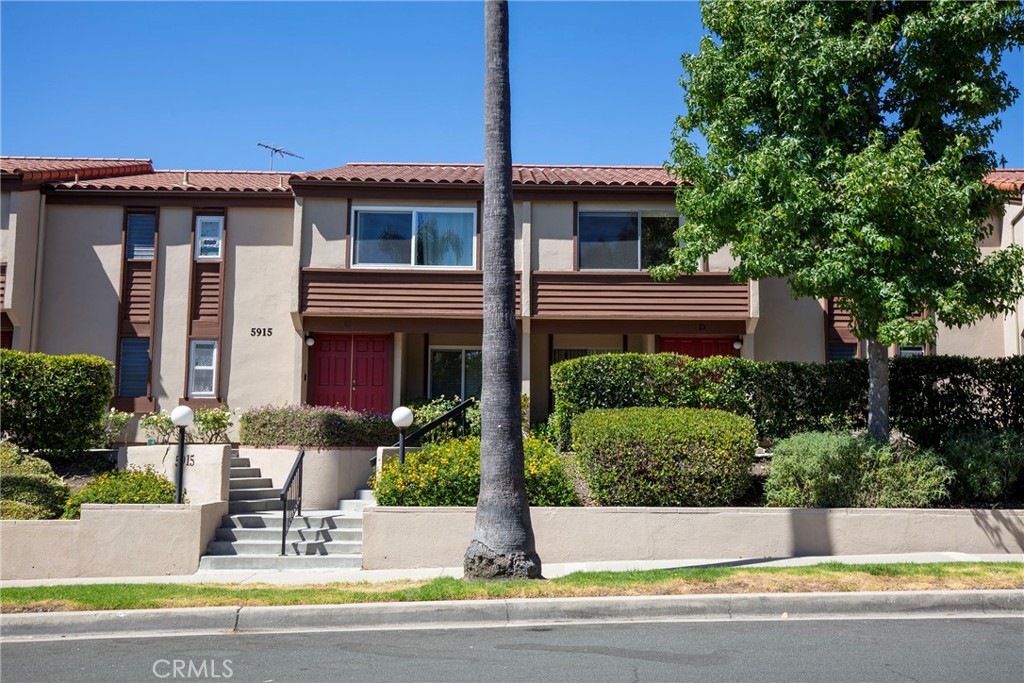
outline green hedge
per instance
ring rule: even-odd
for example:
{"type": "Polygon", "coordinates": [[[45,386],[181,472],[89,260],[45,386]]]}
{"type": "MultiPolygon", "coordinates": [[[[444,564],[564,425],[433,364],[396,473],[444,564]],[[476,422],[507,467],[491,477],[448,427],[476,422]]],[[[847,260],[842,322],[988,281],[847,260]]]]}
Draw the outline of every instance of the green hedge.
{"type": "Polygon", "coordinates": [[[165,476],[155,471],[150,465],[143,470],[135,469],[122,470],[104,473],[91,480],[87,485],[69,498],[62,518],[69,519],[80,519],[81,505],[86,503],[105,504],[174,504],[176,496],[175,485],[165,476]]]}
{"type": "MultiPolygon", "coordinates": [[[[552,367],[551,383],[555,398],[552,422],[560,447],[569,447],[572,419],[592,408],[653,407],[680,407],[720,409],[753,418],[759,438],[775,440],[803,431],[864,427],[866,417],[868,376],[866,360],[850,360],[830,363],[762,362],[723,357],[694,359],[674,354],[624,354],[593,355],[559,363],[552,367]]],[[[1024,429],[1024,357],[984,359],[939,356],[933,357],[902,357],[890,359],[891,425],[922,445],[934,447],[946,439],[974,429],[1024,429]]]]}
{"type": "Polygon", "coordinates": [[[48,509],[41,506],[24,503],[17,501],[0,499],[0,519],[11,520],[31,520],[52,519],[53,516],[48,509]]]}
{"type": "Polygon", "coordinates": [[[662,408],[593,409],[576,418],[572,426],[572,442],[582,470],[598,504],[613,506],[708,506],[727,505],[739,499],[749,487],[756,443],[754,425],[750,420],[724,411],[662,408]]]}
{"type": "Polygon", "coordinates": [[[58,517],[63,510],[70,492],[69,488],[54,472],[50,464],[39,458],[21,454],[15,444],[3,443],[0,447],[0,498],[7,504],[1,516],[7,519],[49,519],[58,517]]]}
{"type": "Polygon", "coordinates": [[[398,440],[398,432],[387,415],[366,414],[335,407],[300,405],[255,407],[242,413],[240,420],[240,445],[260,447],[297,446],[315,448],[372,447],[391,445],[398,440]]]}
{"type": "Polygon", "coordinates": [[[952,498],[957,502],[967,504],[999,504],[1022,499],[1024,483],[1024,433],[1013,430],[990,431],[978,430],[963,435],[944,444],[940,453],[944,461],[956,474],[952,498]]]}
{"type": "MultiPolygon", "coordinates": [[[[371,482],[378,504],[396,506],[476,506],[480,484],[480,438],[468,437],[424,446],[422,450],[407,454],[404,465],[400,467],[397,459],[390,460],[384,465],[380,476],[371,482]]],[[[527,437],[524,441],[525,480],[529,505],[559,507],[580,505],[580,501],[560,459],[552,444],[535,437],[527,437]]]]}
{"type": "Polygon", "coordinates": [[[112,396],[112,363],[100,357],[86,355],[52,356],[47,354],[2,350],[0,354],[0,412],[3,416],[3,431],[6,437],[32,452],[73,455],[101,444],[104,439],[102,422],[112,396]]]}
{"type": "Polygon", "coordinates": [[[909,444],[882,444],[865,436],[854,436],[844,433],[810,432],[795,435],[776,444],[765,485],[765,496],[769,506],[784,507],[824,507],[919,508],[930,507],[948,497],[954,474],[932,451],[919,449],[909,444]]]}

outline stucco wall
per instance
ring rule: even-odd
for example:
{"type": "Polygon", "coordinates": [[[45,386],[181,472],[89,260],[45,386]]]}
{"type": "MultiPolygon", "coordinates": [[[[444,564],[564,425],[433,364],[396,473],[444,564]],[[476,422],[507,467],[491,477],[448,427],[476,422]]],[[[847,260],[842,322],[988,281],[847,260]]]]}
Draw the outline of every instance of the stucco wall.
{"type": "Polygon", "coordinates": [[[0,521],[0,577],[4,580],[51,578],[186,575],[195,573],[201,557],[227,510],[227,503],[211,503],[206,505],[83,505],[81,520],[15,521],[0,521]]]}
{"type": "MultiPolygon", "coordinates": [[[[186,396],[187,329],[189,281],[192,258],[191,236],[192,209],[188,207],[162,207],[159,215],[158,274],[156,292],[157,301],[154,331],[152,380],[156,409],[169,412],[178,406],[180,398],[186,396]]],[[[137,434],[135,439],[144,440],[142,434],[137,434]]]]}
{"type": "Polygon", "coordinates": [[[345,255],[348,245],[345,238],[346,226],[348,221],[347,200],[343,199],[306,197],[303,201],[303,227],[302,266],[322,268],[342,268],[345,262],[345,255]]]}
{"type": "Polygon", "coordinates": [[[535,271],[573,271],[573,213],[572,202],[549,202],[533,201],[531,205],[533,255],[535,271]]]}
{"type": "Polygon", "coordinates": [[[821,305],[816,299],[804,298],[793,300],[790,295],[786,281],[777,277],[759,281],[759,297],[760,317],[754,335],[754,359],[761,361],[780,360],[821,362],[825,360],[826,345],[824,335],[824,313],[821,305]]]}
{"type": "MultiPolygon", "coordinates": [[[[729,559],[824,555],[923,552],[1016,553],[1024,551],[1024,511],[986,510],[772,509],[758,508],[530,508],[537,549],[542,561],[555,563],[626,560],[729,559]]],[[[373,507],[363,510],[363,568],[369,569],[460,566],[473,532],[475,508],[421,508],[373,507]]]]}
{"type": "Polygon", "coordinates": [[[9,308],[8,313],[15,327],[15,348],[28,350],[32,321],[37,249],[39,234],[40,194],[37,189],[12,193],[11,204],[7,209],[12,212],[8,219],[8,229],[5,233],[8,239],[4,252],[8,264],[4,307],[9,308]]]}
{"type": "MultiPolygon", "coordinates": [[[[353,498],[356,490],[366,488],[367,482],[373,473],[372,459],[376,456],[376,448],[346,448],[342,449],[307,449],[303,463],[302,505],[304,510],[337,509],[339,500],[353,498]]],[[[282,487],[297,457],[297,449],[239,448],[239,456],[250,460],[251,466],[260,468],[262,476],[271,479],[275,488],[282,487]]]]}
{"type": "Polygon", "coordinates": [[[55,354],[89,353],[115,361],[122,252],[121,242],[124,207],[55,205],[47,207],[47,221],[38,351],[55,354]]]}
{"type": "MultiPolygon", "coordinates": [[[[230,461],[230,446],[226,444],[186,444],[183,486],[186,499],[190,504],[198,505],[229,500],[230,461]]],[[[151,467],[173,482],[177,481],[177,460],[180,447],[176,444],[152,446],[135,446],[120,450],[118,454],[118,469],[151,467]]]]}
{"type": "MultiPolygon", "coordinates": [[[[264,404],[283,404],[291,402],[295,387],[294,359],[304,346],[303,337],[294,327],[290,309],[291,298],[292,208],[233,208],[228,210],[227,265],[223,337],[224,343],[221,359],[221,390],[229,406],[240,408],[264,404]],[[251,328],[267,328],[273,330],[270,336],[254,336],[251,328]]],[[[231,434],[237,440],[237,425],[231,434]]]]}

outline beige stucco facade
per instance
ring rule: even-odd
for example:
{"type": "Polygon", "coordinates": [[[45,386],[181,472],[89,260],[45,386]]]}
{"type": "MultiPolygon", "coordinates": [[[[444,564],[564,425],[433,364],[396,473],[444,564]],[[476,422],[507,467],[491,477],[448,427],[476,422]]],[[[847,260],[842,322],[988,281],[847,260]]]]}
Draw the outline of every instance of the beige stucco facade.
{"type": "MultiPolygon", "coordinates": [[[[144,207],[158,213],[150,376],[153,409],[169,411],[188,399],[194,220],[198,211],[224,214],[223,290],[216,365],[219,401],[235,408],[310,401],[313,354],[306,335],[383,335],[389,340],[389,407],[431,394],[431,350],[481,347],[480,314],[409,311],[398,315],[369,304],[352,315],[330,311],[313,314],[304,311],[305,272],[339,274],[363,272],[407,278],[402,295],[435,284],[430,268],[354,266],[352,253],[353,215],[358,210],[394,207],[447,208],[474,211],[479,225],[480,203],[467,188],[439,192],[411,186],[409,195],[380,186],[319,189],[306,194],[296,191],[265,200],[240,192],[204,196],[200,193],[83,196],[80,204],[67,195],[48,203],[52,190],[5,190],[0,197],[0,261],[7,266],[3,311],[14,326],[14,347],[57,354],[92,353],[117,361],[124,260],[125,208],[144,207]]],[[[633,194],[616,190],[613,200],[602,201],[604,190],[590,187],[579,197],[565,188],[514,199],[515,261],[520,280],[519,319],[522,391],[531,397],[531,421],[543,421],[551,410],[549,365],[565,351],[657,353],[666,338],[716,338],[728,346],[742,342],[738,355],[757,360],[825,361],[828,352],[826,316],[822,301],[791,298],[784,280],[771,279],[747,285],[745,315],[710,313],[707,319],[681,316],[645,319],[634,314],[626,294],[613,314],[597,318],[563,301],[557,317],[536,313],[542,275],[550,292],[572,284],[565,277],[578,270],[576,220],[582,211],[674,211],[671,190],[633,194]]],[[[1021,353],[1024,300],[1015,312],[959,330],[940,328],[934,352],[994,357],[1021,353]]],[[[1013,244],[1024,245],[1024,223],[1020,203],[1011,203],[994,222],[992,236],[981,245],[984,254],[1013,244]]],[[[726,247],[708,257],[705,276],[727,272],[737,264],[726,247]]],[[[441,272],[480,274],[479,238],[474,237],[474,269],[441,272]]],[[[619,296],[612,285],[607,285],[608,296],[619,296]]]]}

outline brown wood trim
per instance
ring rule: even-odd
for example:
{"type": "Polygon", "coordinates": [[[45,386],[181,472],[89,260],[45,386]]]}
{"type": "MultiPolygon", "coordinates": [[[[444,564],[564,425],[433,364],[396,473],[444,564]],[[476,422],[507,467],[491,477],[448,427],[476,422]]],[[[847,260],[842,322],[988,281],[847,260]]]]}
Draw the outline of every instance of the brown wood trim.
{"type": "Polygon", "coordinates": [[[223,333],[228,246],[228,212],[224,206],[194,208],[190,233],[190,266],[188,296],[188,314],[185,344],[186,358],[184,373],[182,397],[179,404],[206,407],[215,407],[220,404],[224,395],[221,390],[221,382],[224,350],[223,345],[223,333]],[[211,339],[217,341],[216,360],[214,371],[214,390],[215,398],[189,398],[189,379],[192,361],[191,354],[191,342],[196,339],[204,340],[211,339]],[[196,230],[200,216],[217,216],[223,218],[222,229],[221,258],[215,261],[211,260],[197,261],[195,251],[197,237],[196,230]],[[215,271],[218,279],[217,288],[217,311],[215,320],[201,320],[198,316],[196,291],[197,283],[206,271],[215,271]]]}
{"type": "Polygon", "coordinates": [[[125,397],[114,397],[111,402],[111,406],[117,410],[135,413],[150,413],[155,411],[155,402],[153,398],[149,397],[137,397],[133,398],[125,397]]]}
{"type": "MultiPolygon", "coordinates": [[[[159,208],[150,206],[142,207],[126,207],[123,211],[121,243],[121,282],[118,297],[118,331],[115,354],[116,379],[115,394],[120,390],[121,355],[121,343],[123,338],[135,337],[148,339],[147,400],[152,404],[153,400],[154,330],[156,315],[157,281],[159,253],[159,208]],[[149,263],[149,274],[150,278],[148,320],[144,321],[128,319],[129,296],[127,292],[129,273],[136,271],[131,265],[144,263],[144,260],[128,259],[126,251],[128,217],[133,214],[154,215],[154,233],[153,256],[149,263]]],[[[116,397],[120,400],[127,397],[116,397]]],[[[147,412],[153,410],[151,406],[147,412]]]]}
{"type": "Polygon", "coordinates": [[[739,320],[662,320],[640,319],[543,319],[533,318],[531,324],[532,334],[608,334],[625,329],[631,334],[651,334],[667,336],[729,336],[745,334],[745,321],[739,320]]]}
{"type": "Polygon", "coordinates": [[[218,401],[223,399],[226,392],[222,392],[222,374],[224,351],[223,334],[225,316],[224,314],[226,289],[229,228],[228,212],[224,210],[223,217],[221,255],[219,265],[220,271],[218,314],[217,348],[216,353],[214,393],[218,401]]]}
{"type": "Polygon", "coordinates": [[[5,303],[7,272],[8,266],[6,262],[0,262],[0,308],[6,308],[5,303]]]}
{"type": "MultiPolygon", "coordinates": [[[[396,317],[343,316],[307,315],[302,319],[305,331],[315,334],[382,334],[402,332],[407,333],[423,333],[427,335],[438,332],[457,334],[482,334],[482,318],[396,317]]],[[[520,323],[517,319],[517,330],[520,323]]],[[[425,344],[430,341],[426,338],[425,344]]]]}
{"type": "Polygon", "coordinates": [[[191,362],[191,340],[193,332],[193,313],[192,309],[195,295],[196,264],[195,255],[197,218],[199,214],[198,208],[194,208],[192,212],[188,255],[189,261],[189,268],[187,294],[187,302],[185,340],[185,358],[182,396],[188,397],[189,388],[189,378],[191,362]]]}
{"type": "MultiPolygon", "coordinates": [[[[358,182],[294,180],[289,182],[294,196],[329,197],[350,197],[355,200],[372,199],[404,199],[408,200],[441,199],[449,201],[456,200],[482,200],[483,188],[481,184],[372,182],[358,182]]],[[[675,202],[675,186],[657,187],[563,185],[546,186],[517,185],[513,187],[513,201],[566,201],[570,198],[579,201],[598,201],[617,202],[654,201],[675,202]]]]}
{"type": "Polygon", "coordinates": [[[45,190],[47,205],[85,205],[122,206],[128,208],[148,208],[157,205],[164,207],[200,207],[215,204],[221,207],[280,208],[294,208],[294,196],[290,193],[282,193],[271,196],[260,194],[249,195],[238,192],[227,193],[207,192],[200,193],[192,191],[187,194],[164,193],[144,191],[131,191],[103,192],[92,190],[45,190]]]}
{"type": "Polygon", "coordinates": [[[572,271],[579,271],[579,255],[578,251],[579,247],[578,236],[578,201],[573,201],[572,208],[572,248],[573,260],[572,271]]]}
{"type": "Polygon", "coordinates": [[[209,409],[218,408],[222,405],[222,401],[218,398],[192,398],[180,397],[178,401],[178,406],[187,406],[193,409],[202,408],[209,409]]]}
{"type": "Polygon", "coordinates": [[[476,201],[476,208],[476,270],[483,271],[483,223],[482,221],[483,205],[482,201],[476,201]]]}
{"type": "Polygon", "coordinates": [[[150,275],[151,279],[150,296],[149,327],[149,335],[148,353],[149,359],[147,383],[147,396],[152,398],[154,394],[153,388],[154,348],[155,328],[157,317],[156,309],[159,273],[160,241],[160,214],[159,209],[155,212],[154,237],[154,249],[150,275]]]}
{"type": "Polygon", "coordinates": [[[346,206],[346,215],[345,220],[346,224],[345,233],[345,243],[343,267],[347,269],[351,267],[351,256],[354,246],[353,240],[355,232],[353,224],[354,218],[352,207],[352,199],[347,197],[346,206]]]}

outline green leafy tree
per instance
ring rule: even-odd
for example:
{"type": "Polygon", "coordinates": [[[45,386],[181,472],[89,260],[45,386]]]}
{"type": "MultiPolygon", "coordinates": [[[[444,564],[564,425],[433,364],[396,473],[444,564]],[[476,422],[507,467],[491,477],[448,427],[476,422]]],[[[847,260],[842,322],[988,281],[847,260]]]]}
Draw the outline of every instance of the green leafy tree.
{"type": "Polygon", "coordinates": [[[683,245],[671,251],[671,263],[651,269],[655,277],[668,278],[691,270],[698,259],[727,245],[740,264],[732,272],[736,279],[787,278],[792,296],[830,297],[852,313],[854,333],[867,341],[869,364],[869,432],[878,439],[889,439],[887,345],[924,343],[936,338],[936,321],[959,327],[1009,310],[1024,293],[1024,252],[1015,246],[983,257],[977,245],[993,229],[985,220],[1000,210],[1006,196],[982,181],[997,160],[989,145],[1000,124],[997,115],[1019,95],[999,66],[1004,51],[1022,45],[1024,12],[1020,2],[752,2],[707,0],[702,5],[703,22],[710,31],[696,53],[683,55],[686,114],[678,118],[670,172],[682,180],[677,195],[678,209],[688,219],[677,234],[683,245]],[[706,154],[699,149],[697,134],[706,141],[706,154]]]}

